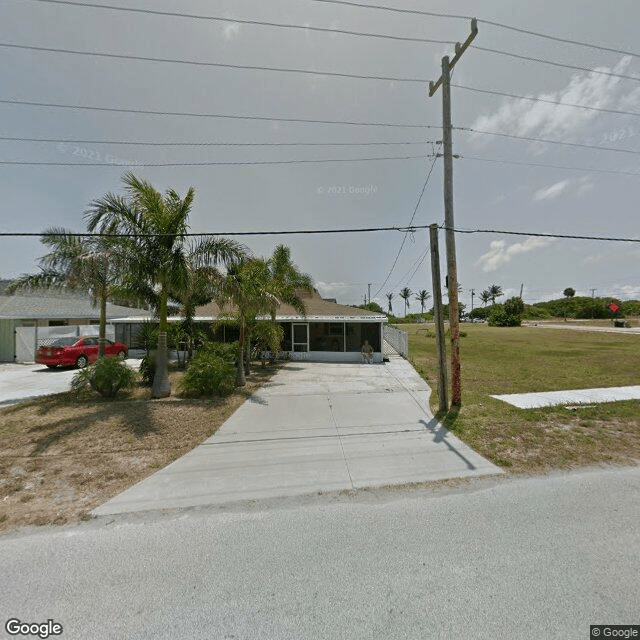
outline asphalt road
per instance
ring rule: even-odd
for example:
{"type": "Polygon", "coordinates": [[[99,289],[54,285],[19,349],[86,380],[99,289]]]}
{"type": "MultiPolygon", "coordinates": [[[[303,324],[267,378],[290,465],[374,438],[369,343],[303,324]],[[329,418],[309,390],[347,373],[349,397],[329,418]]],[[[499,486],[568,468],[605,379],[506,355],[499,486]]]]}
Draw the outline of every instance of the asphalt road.
{"type": "Polygon", "coordinates": [[[589,639],[589,624],[640,624],[640,467],[516,479],[471,479],[454,488],[372,491],[229,508],[203,508],[165,513],[106,517],[80,525],[0,536],[0,602],[3,625],[10,616],[30,623],[52,619],[63,625],[62,639],[85,638],[348,639],[488,638],[531,639],[589,639]]]}

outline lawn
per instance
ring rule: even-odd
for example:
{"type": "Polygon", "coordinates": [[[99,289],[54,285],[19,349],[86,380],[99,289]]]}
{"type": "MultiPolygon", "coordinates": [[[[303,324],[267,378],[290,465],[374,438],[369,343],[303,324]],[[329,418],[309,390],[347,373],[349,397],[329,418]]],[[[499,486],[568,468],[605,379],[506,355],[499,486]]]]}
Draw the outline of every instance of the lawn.
{"type": "MultiPolygon", "coordinates": [[[[90,510],[178,458],[215,433],[224,422],[277,369],[257,367],[247,380],[247,386],[227,397],[202,400],[173,397],[151,400],[149,388],[138,387],[126,397],[109,401],[96,396],[78,398],[70,393],[63,393],[0,409],[0,531],[26,525],[60,524],[88,518],[90,510]]],[[[176,389],[182,372],[170,373],[172,388],[176,389]]]]}
{"type": "MultiPolygon", "coordinates": [[[[446,426],[470,446],[495,463],[514,472],[538,472],[551,469],[602,463],[640,464],[640,401],[607,403],[586,407],[557,407],[521,410],[489,396],[500,394],[633,385],[640,385],[640,335],[583,332],[530,327],[502,328],[466,323],[460,326],[465,335],[460,341],[463,398],[461,410],[438,416],[446,426]]],[[[402,329],[408,331],[410,358],[418,371],[432,387],[431,405],[435,412],[438,406],[437,388],[437,360],[433,325],[402,325],[402,329]]]]}

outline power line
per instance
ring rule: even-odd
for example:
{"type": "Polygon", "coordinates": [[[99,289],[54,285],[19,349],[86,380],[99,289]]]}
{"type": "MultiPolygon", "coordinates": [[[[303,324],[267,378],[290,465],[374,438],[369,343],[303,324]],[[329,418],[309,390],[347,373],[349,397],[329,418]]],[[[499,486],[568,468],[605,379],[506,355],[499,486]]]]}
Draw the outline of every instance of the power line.
{"type": "Polygon", "coordinates": [[[415,83],[427,83],[429,79],[391,76],[366,75],[296,68],[278,67],[254,65],[247,65],[179,59],[164,58],[112,53],[96,52],[57,48],[0,43],[0,47],[21,49],[52,53],[58,53],[106,58],[110,59],[131,60],[150,62],[171,63],[196,66],[212,67],[239,70],[251,70],[324,76],[344,78],[400,82],[415,83]]]}
{"type": "Polygon", "coordinates": [[[540,58],[522,55],[502,50],[472,45],[475,50],[502,55],[514,58],[548,65],[556,67],[582,71],[612,77],[636,81],[640,81],[640,77],[621,74],[580,66],[557,62],[540,58]]]}
{"type": "Polygon", "coordinates": [[[640,57],[640,54],[629,51],[584,42],[550,35],[497,22],[478,18],[478,22],[489,25],[509,30],[558,42],[566,43],[622,55],[636,57],[640,57]]]}
{"type": "Polygon", "coordinates": [[[586,172],[597,173],[614,174],[634,176],[640,176],[640,172],[635,172],[619,170],[598,169],[587,167],[577,167],[561,165],[556,165],[541,163],[536,163],[506,160],[464,155],[457,155],[456,158],[502,164],[507,164],[547,168],[586,172]]]}
{"type": "MultiPolygon", "coordinates": [[[[416,204],[409,224],[410,229],[418,209],[436,163],[437,155],[434,154],[434,157],[424,183],[419,197],[416,204]]],[[[383,283],[373,296],[376,297],[385,286],[394,270],[401,253],[405,244],[409,231],[406,232],[404,236],[398,252],[390,269],[383,283]]]]}
{"type": "MultiPolygon", "coordinates": [[[[452,230],[456,233],[467,234],[493,234],[518,236],[539,237],[544,237],[562,239],[572,239],[617,242],[625,242],[640,243],[640,238],[628,238],[600,236],[592,236],[572,234],[564,234],[533,232],[523,232],[502,230],[480,229],[463,229],[457,228],[452,230]]],[[[445,229],[444,224],[439,227],[445,229]]]]}
{"type": "Polygon", "coordinates": [[[631,154],[640,154],[639,150],[623,149],[619,148],[568,142],[555,140],[523,136],[492,131],[480,130],[469,127],[452,127],[456,130],[486,135],[490,135],[526,141],[551,144],[569,146],[594,150],[601,150],[608,151],[631,154]]]}
{"type": "MultiPolygon", "coordinates": [[[[431,225],[413,225],[409,227],[401,227],[397,226],[358,228],[330,229],[253,231],[217,232],[197,232],[180,234],[181,237],[241,236],[291,235],[352,233],[382,232],[395,231],[406,233],[422,229],[428,229],[431,225]]],[[[640,238],[631,238],[600,236],[591,236],[571,234],[563,234],[486,229],[467,229],[453,228],[454,233],[469,234],[489,234],[540,237],[602,241],[640,243],[640,238]]],[[[167,234],[149,233],[151,234],[80,232],[66,232],[62,234],[54,232],[0,232],[0,237],[44,237],[64,235],[70,237],[135,237],[139,238],[172,237],[177,234],[167,234]]],[[[446,229],[445,225],[439,225],[439,228],[446,229]]]]}
{"type": "Polygon", "coordinates": [[[436,129],[441,127],[434,125],[404,123],[372,122],[314,119],[306,118],[293,118],[266,116],[246,115],[212,113],[182,112],[152,110],[132,109],[116,107],[104,107],[40,102],[11,99],[0,99],[0,104],[35,106],[38,107],[96,111],[150,115],[173,116],[246,120],[322,124],[335,124],[359,126],[377,126],[401,128],[436,129]]]}
{"type": "Polygon", "coordinates": [[[390,156],[361,158],[325,159],[306,159],[284,160],[252,161],[223,161],[201,162],[164,163],[126,162],[101,163],[87,162],[55,162],[37,161],[33,162],[27,161],[0,161],[0,165],[48,166],[122,167],[166,167],[189,166],[234,166],[257,165],[285,165],[309,163],[320,163],[374,161],[403,160],[424,159],[424,155],[417,156],[390,156]]]}
{"type": "Polygon", "coordinates": [[[295,24],[216,16],[133,8],[99,4],[88,4],[73,2],[63,2],[56,0],[32,0],[36,1],[80,7],[95,8],[154,15],[176,18],[224,22],[234,24],[240,24],[297,30],[346,35],[350,36],[374,38],[434,44],[455,44],[455,41],[435,39],[401,36],[371,32],[364,32],[344,29],[319,27],[295,24]]]}
{"type": "Polygon", "coordinates": [[[451,86],[461,89],[473,92],[501,96],[510,98],[557,105],[584,109],[599,112],[609,113],[623,115],[640,116],[640,112],[634,112],[593,107],[589,106],[563,102],[537,97],[525,96],[492,90],[483,89],[454,84],[452,82],[451,86]]]}
{"type": "MultiPolygon", "coordinates": [[[[635,57],[640,57],[640,54],[629,51],[561,37],[555,36],[494,21],[478,18],[476,22],[488,25],[509,30],[554,41],[569,44],[590,48],[602,51],[635,57]]],[[[465,20],[471,20],[473,16],[432,12],[421,10],[404,9],[379,5],[373,5],[342,0],[307,0],[314,2],[319,2],[343,5],[361,8],[379,10],[396,13],[465,20]]]]}
{"type": "Polygon", "coordinates": [[[438,142],[434,140],[414,141],[381,141],[359,142],[306,142],[302,141],[294,142],[225,142],[221,141],[201,142],[164,142],[142,141],[107,140],[55,138],[40,138],[20,137],[0,136],[0,140],[23,142],[36,142],[72,144],[94,144],[117,145],[146,146],[181,146],[196,147],[200,146],[247,147],[262,146],[266,147],[297,146],[366,146],[389,145],[421,145],[438,142]]]}

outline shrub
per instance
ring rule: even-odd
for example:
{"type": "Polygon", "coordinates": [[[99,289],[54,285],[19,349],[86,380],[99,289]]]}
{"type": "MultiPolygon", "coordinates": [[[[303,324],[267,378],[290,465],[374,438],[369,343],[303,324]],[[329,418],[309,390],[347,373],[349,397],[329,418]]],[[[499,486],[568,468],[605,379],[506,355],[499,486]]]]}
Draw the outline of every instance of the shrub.
{"type": "Polygon", "coordinates": [[[500,304],[494,304],[491,308],[488,318],[488,325],[496,327],[506,327],[521,326],[521,315],[512,315],[508,313],[505,308],[506,305],[500,304]]]}
{"type": "Polygon", "coordinates": [[[98,359],[95,364],[79,371],[73,378],[71,382],[71,388],[75,391],[80,391],[89,387],[104,397],[110,398],[114,398],[120,390],[131,388],[134,384],[136,380],[136,373],[132,370],[121,360],[113,357],[109,358],[104,357],[98,359]]]}
{"type": "Polygon", "coordinates": [[[141,377],[142,383],[146,386],[152,386],[155,373],[156,365],[155,358],[152,353],[147,353],[142,359],[139,366],[139,370],[141,377]]]}
{"type": "Polygon", "coordinates": [[[180,383],[183,394],[189,396],[203,396],[226,395],[232,392],[235,386],[235,369],[234,365],[235,355],[235,349],[230,361],[227,347],[234,345],[216,345],[216,347],[222,346],[226,349],[213,348],[212,344],[200,350],[187,367],[185,374],[180,383]],[[222,350],[225,355],[218,355],[222,350]]]}

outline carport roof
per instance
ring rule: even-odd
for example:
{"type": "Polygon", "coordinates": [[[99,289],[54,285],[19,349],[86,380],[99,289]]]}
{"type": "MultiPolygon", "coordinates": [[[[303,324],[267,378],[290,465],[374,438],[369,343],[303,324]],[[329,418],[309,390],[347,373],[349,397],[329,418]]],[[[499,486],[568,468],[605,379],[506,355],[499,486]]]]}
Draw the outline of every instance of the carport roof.
{"type": "MultiPolygon", "coordinates": [[[[62,294],[38,293],[7,295],[0,295],[0,319],[56,319],[79,318],[97,318],[99,314],[99,307],[93,305],[90,296],[62,294]]],[[[149,315],[148,311],[117,305],[107,302],[107,319],[124,316],[139,317],[145,317],[149,315]]]]}

